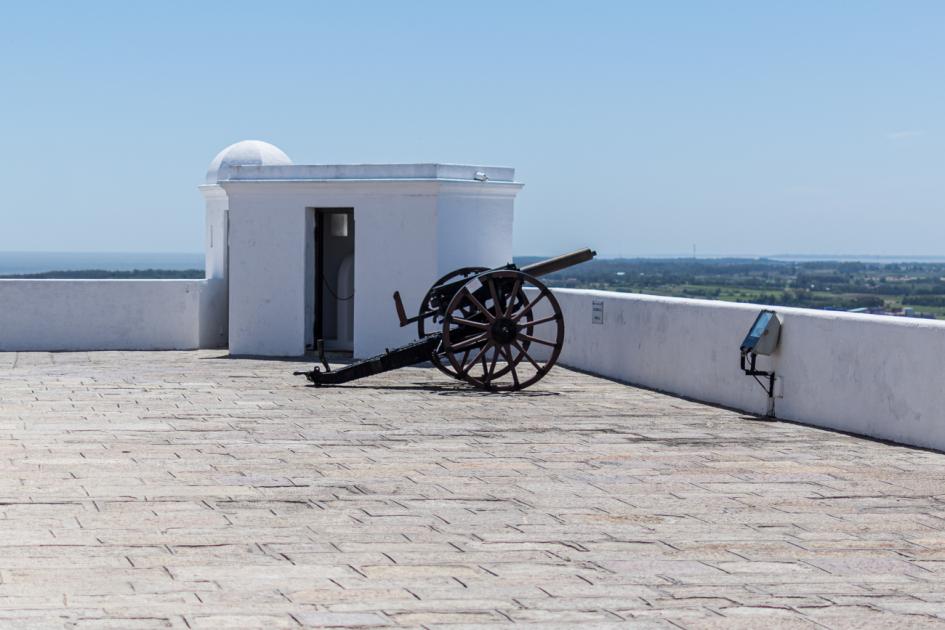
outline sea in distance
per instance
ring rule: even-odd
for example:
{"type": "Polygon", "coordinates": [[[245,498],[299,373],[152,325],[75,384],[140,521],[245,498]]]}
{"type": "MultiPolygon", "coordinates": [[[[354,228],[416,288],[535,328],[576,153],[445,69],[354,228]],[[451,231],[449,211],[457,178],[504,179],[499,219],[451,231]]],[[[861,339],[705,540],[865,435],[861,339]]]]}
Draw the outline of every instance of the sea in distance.
{"type": "Polygon", "coordinates": [[[92,252],[48,252],[0,251],[0,275],[32,274],[54,271],[101,270],[116,271],[127,271],[151,269],[174,270],[204,269],[204,253],[166,253],[92,252]]]}

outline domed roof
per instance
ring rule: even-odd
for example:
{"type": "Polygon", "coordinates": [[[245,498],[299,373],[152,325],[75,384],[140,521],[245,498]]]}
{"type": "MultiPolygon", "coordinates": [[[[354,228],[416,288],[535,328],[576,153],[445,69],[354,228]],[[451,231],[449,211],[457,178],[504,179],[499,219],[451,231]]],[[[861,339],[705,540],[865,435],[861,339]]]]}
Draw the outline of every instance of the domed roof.
{"type": "Polygon", "coordinates": [[[255,165],[267,166],[274,165],[293,165],[291,159],[279,148],[269,143],[256,140],[245,140],[231,145],[219,152],[210,164],[206,176],[206,183],[213,184],[230,177],[230,166],[255,165]]]}

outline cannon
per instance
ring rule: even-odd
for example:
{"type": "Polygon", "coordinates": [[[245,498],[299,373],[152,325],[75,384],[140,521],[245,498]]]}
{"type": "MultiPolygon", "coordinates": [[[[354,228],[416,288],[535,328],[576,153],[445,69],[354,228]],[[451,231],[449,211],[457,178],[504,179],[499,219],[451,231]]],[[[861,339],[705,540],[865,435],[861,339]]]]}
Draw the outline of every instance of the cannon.
{"type": "Polygon", "coordinates": [[[357,361],[333,372],[320,350],[320,357],[324,370],[317,365],[310,371],[294,372],[304,376],[316,386],[333,386],[392,370],[429,361],[445,374],[486,390],[499,391],[521,390],[539,381],[554,365],[561,351],[564,337],[564,322],[560,306],[554,295],[538,278],[592,259],[597,253],[589,249],[584,249],[522,267],[510,264],[498,268],[468,267],[458,269],[438,279],[421,300],[417,315],[408,318],[399,292],[393,293],[395,308],[401,327],[417,323],[418,340],[371,358],[357,361]]]}

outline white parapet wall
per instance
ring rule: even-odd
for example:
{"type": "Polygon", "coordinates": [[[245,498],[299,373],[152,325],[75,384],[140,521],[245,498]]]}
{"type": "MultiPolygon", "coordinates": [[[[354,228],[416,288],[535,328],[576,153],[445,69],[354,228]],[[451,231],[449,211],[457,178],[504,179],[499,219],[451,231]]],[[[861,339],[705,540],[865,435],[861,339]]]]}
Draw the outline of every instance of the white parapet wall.
{"type": "Polygon", "coordinates": [[[0,280],[0,351],[153,350],[190,349],[219,345],[219,307],[207,308],[220,300],[213,295],[220,290],[212,281],[202,280],[0,280]]]}
{"type": "MultiPolygon", "coordinates": [[[[758,358],[758,368],[777,372],[773,413],[777,418],[945,451],[945,322],[793,308],[773,307],[784,318],[780,346],[774,356],[758,358]]],[[[739,369],[739,346],[759,310],[769,306],[579,290],[555,289],[555,293],[563,309],[566,327],[565,344],[559,361],[565,365],[626,382],[758,414],[768,411],[768,396],[761,386],[739,369]],[[594,301],[603,304],[603,323],[594,323],[594,301]]]]}

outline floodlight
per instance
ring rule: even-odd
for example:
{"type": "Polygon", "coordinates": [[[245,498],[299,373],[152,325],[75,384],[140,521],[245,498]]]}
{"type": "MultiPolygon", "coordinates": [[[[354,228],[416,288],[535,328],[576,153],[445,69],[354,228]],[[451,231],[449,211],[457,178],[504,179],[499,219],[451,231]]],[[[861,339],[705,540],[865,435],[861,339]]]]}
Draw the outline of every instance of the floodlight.
{"type": "Polygon", "coordinates": [[[740,346],[740,367],[746,375],[752,376],[765,390],[769,399],[769,415],[773,415],[773,406],[775,375],[774,371],[765,371],[756,369],[756,360],[758,355],[770,355],[777,349],[780,339],[782,320],[775,311],[766,309],[761,311],[757,316],[740,346]],[[757,378],[766,376],[768,381],[767,385],[757,378]]]}

